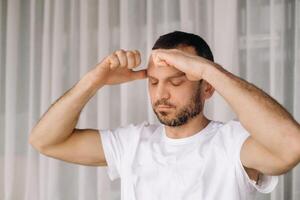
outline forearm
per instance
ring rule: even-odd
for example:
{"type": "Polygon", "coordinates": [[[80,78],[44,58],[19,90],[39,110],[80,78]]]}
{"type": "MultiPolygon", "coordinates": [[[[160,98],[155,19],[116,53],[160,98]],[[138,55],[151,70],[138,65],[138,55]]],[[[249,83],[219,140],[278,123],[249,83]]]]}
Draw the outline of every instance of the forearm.
{"type": "Polygon", "coordinates": [[[33,145],[41,148],[50,145],[57,144],[67,139],[72,133],[76,125],[81,111],[86,104],[89,100],[97,91],[99,87],[96,88],[90,80],[88,73],[73,87],[68,91],[54,103],[52,105],[48,110],[41,118],[40,120],[32,130],[30,136],[30,143],[33,145]]]}
{"type": "Polygon", "coordinates": [[[263,145],[270,151],[275,154],[282,157],[294,156],[299,156],[300,136],[300,130],[299,125],[293,118],[281,105],[260,89],[255,86],[224,70],[221,66],[217,65],[218,66],[207,66],[203,74],[203,78],[212,85],[219,94],[226,100],[237,115],[241,123],[246,128],[253,138],[263,145]]]}

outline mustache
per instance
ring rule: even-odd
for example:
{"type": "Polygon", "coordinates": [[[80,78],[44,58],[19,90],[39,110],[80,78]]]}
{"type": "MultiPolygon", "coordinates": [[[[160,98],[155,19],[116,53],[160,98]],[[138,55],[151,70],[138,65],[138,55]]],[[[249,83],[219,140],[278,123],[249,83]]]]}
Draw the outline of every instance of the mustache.
{"type": "Polygon", "coordinates": [[[161,99],[161,100],[156,101],[154,105],[154,107],[158,107],[160,105],[168,106],[172,107],[176,107],[174,105],[169,102],[165,99],[161,99]]]}

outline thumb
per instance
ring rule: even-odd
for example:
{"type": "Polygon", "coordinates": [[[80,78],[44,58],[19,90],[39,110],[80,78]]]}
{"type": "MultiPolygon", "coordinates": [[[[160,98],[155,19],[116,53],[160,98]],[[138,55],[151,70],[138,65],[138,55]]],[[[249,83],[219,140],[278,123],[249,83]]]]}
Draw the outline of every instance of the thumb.
{"type": "Polygon", "coordinates": [[[201,79],[196,76],[188,74],[186,74],[187,79],[191,81],[197,81],[201,79]]]}
{"type": "Polygon", "coordinates": [[[131,76],[132,79],[134,80],[143,79],[147,77],[147,70],[141,70],[137,71],[132,71],[131,76]]]}
{"type": "Polygon", "coordinates": [[[168,65],[174,65],[174,55],[173,51],[168,49],[169,50],[161,49],[156,49],[158,50],[153,50],[152,53],[154,63],[156,63],[156,64],[165,66],[168,65]]]}

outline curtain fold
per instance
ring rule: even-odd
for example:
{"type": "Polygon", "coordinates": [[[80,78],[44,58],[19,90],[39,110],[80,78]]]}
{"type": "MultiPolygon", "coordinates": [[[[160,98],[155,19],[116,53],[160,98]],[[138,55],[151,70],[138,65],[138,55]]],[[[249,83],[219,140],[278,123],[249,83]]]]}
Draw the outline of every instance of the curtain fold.
{"type": "MultiPolygon", "coordinates": [[[[84,74],[90,70],[107,55],[118,49],[138,49],[142,55],[142,64],[138,69],[147,69],[147,60],[156,39],[162,34],[176,30],[181,30],[198,34],[206,40],[214,53],[215,61],[228,70],[261,88],[273,97],[292,113],[296,120],[300,122],[300,0],[177,0],[92,0],[88,1],[74,0],[1,0],[0,4],[0,160],[0,200],[50,200],[54,199],[73,200],[99,199],[114,200],[120,199],[120,180],[110,182],[105,167],[91,167],[75,165],[41,155],[27,143],[30,131],[42,115],[58,98],[77,83],[84,74]]],[[[90,100],[81,113],[77,128],[88,128],[101,129],[114,128],[131,123],[139,123],[143,121],[158,122],[153,112],[149,101],[147,83],[144,79],[120,85],[105,86],[90,100]]],[[[256,200],[300,200],[300,168],[298,166],[280,178],[279,184],[271,194],[258,194],[256,200]]],[[[226,121],[236,116],[220,95],[216,94],[206,104],[205,113],[214,120],[226,121]]]]}

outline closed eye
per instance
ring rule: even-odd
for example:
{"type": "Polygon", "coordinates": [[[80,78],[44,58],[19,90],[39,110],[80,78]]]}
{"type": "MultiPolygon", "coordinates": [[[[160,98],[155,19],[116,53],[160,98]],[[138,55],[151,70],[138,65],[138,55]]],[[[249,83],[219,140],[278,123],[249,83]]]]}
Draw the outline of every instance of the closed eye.
{"type": "Polygon", "coordinates": [[[182,84],[182,83],[186,81],[184,79],[180,77],[181,78],[177,77],[175,78],[173,78],[169,79],[169,82],[174,86],[178,86],[182,84]]]}
{"type": "Polygon", "coordinates": [[[149,83],[152,85],[157,85],[158,83],[158,81],[151,79],[153,80],[149,79],[149,83]]]}
{"type": "Polygon", "coordinates": [[[182,81],[174,81],[170,83],[174,86],[179,86],[184,82],[182,81]]]}

